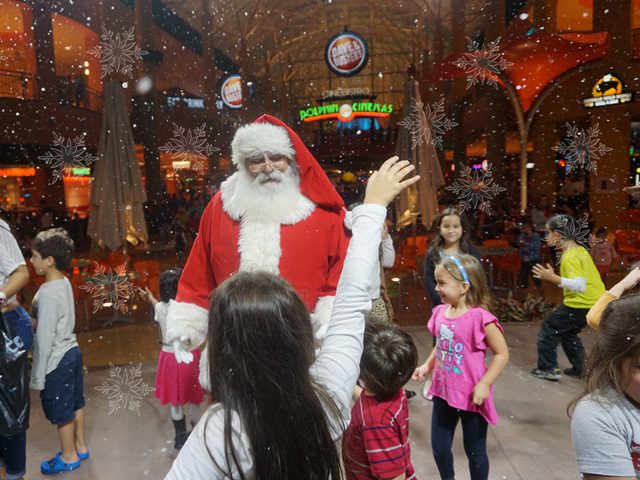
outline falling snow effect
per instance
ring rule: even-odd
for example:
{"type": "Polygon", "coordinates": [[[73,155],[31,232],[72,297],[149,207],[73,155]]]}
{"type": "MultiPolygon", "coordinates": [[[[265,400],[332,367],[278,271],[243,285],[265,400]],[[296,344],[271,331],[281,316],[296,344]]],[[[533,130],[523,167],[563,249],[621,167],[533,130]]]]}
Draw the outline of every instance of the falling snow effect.
{"type": "Polygon", "coordinates": [[[50,183],[55,183],[62,178],[72,174],[72,168],[84,168],[89,167],[91,163],[98,159],[86,150],[84,137],[85,133],[77,137],[68,139],[53,132],[53,147],[44,155],[37,158],[53,168],[53,181],[50,183]]]}
{"type": "Polygon", "coordinates": [[[430,105],[424,106],[422,102],[412,98],[411,110],[408,116],[397,124],[403,127],[410,131],[412,142],[412,150],[425,142],[430,143],[442,151],[442,137],[449,131],[458,124],[445,116],[444,101],[444,96],[440,100],[430,105]]]}
{"type": "Polygon", "coordinates": [[[457,67],[464,70],[467,78],[467,89],[474,85],[491,84],[494,88],[498,88],[496,77],[513,63],[506,60],[504,53],[499,50],[499,42],[502,37],[498,37],[495,41],[481,45],[476,41],[468,39],[467,50],[463,55],[454,62],[457,67]]]}
{"type": "Polygon", "coordinates": [[[134,27],[121,33],[115,33],[102,27],[101,41],[99,45],[87,51],[87,53],[95,57],[99,58],[101,65],[101,74],[103,78],[107,75],[113,72],[119,72],[132,78],[132,67],[135,62],[142,59],[142,56],[149,53],[136,46],[135,42],[134,27]]]}
{"type": "Polygon", "coordinates": [[[142,398],[154,391],[154,388],[143,382],[141,367],[141,362],[138,365],[129,367],[117,367],[110,363],[110,368],[109,377],[98,386],[94,388],[107,397],[109,408],[109,415],[121,409],[134,411],[140,416],[140,405],[142,398]]]}
{"type": "Polygon", "coordinates": [[[567,123],[567,134],[559,146],[553,147],[553,150],[563,155],[566,162],[566,172],[568,173],[576,169],[582,168],[586,170],[597,171],[597,161],[601,156],[613,150],[609,147],[601,143],[599,138],[600,134],[599,127],[597,123],[591,127],[585,129],[579,129],[574,125],[567,123]]]}
{"type": "Polygon", "coordinates": [[[491,171],[491,166],[489,165],[486,170],[482,169],[475,170],[460,163],[460,172],[457,180],[445,188],[454,193],[458,199],[462,211],[478,209],[486,213],[491,213],[491,200],[501,192],[507,190],[494,183],[491,171]]]}
{"type": "Polygon", "coordinates": [[[189,167],[201,173],[205,170],[203,158],[209,156],[220,149],[208,143],[204,124],[193,130],[187,129],[185,134],[185,128],[179,126],[174,123],[173,138],[158,150],[171,154],[174,160],[189,162],[189,167]]]}
{"type": "Polygon", "coordinates": [[[94,275],[88,278],[85,284],[80,286],[80,289],[86,290],[91,296],[93,301],[93,313],[96,313],[100,308],[110,307],[114,310],[124,314],[127,313],[127,304],[131,297],[135,295],[144,295],[144,290],[139,287],[133,286],[128,277],[126,271],[126,263],[112,269],[100,264],[94,262],[94,275]]]}

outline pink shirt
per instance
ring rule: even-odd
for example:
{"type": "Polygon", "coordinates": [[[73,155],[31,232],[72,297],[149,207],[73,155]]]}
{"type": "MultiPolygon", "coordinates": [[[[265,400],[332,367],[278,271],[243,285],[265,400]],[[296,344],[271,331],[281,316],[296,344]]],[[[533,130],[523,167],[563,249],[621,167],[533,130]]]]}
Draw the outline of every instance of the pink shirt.
{"type": "Polygon", "coordinates": [[[479,307],[473,307],[460,317],[450,319],[444,314],[449,305],[444,304],[434,307],[427,329],[437,338],[435,362],[431,383],[428,394],[442,398],[452,407],[467,411],[480,413],[491,425],[497,424],[499,418],[496,411],[493,398],[493,385],[490,390],[490,395],[481,406],[473,405],[473,389],[487,371],[486,360],[486,352],[487,348],[485,326],[494,323],[502,331],[497,319],[489,312],[479,307]]]}

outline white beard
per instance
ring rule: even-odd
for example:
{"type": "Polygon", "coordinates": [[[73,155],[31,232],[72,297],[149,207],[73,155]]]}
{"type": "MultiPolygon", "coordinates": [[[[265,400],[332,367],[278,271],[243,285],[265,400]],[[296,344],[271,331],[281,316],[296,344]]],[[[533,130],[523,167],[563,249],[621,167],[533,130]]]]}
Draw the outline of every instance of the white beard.
{"type": "Polygon", "coordinates": [[[293,224],[309,216],[315,207],[313,203],[300,192],[298,175],[291,167],[285,172],[274,171],[268,175],[262,172],[256,177],[252,177],[249,173],[241,169],[229,178],[222,186],[222,196],[224,208],[230,216],[236,220],[244,219],[262,222],[275,222],[279,224],[293,224]],[[278,181],[266,181],[273,178],[278,181]]]}
{"type": "Polygon", "coordinates": [[[308,217],[315,208],[315,204],[300,192],[298,175],[290,167],[285,173],[277,172],[267,175],[261,174],[254,178],[241,169],[222,184],[221,191],[223,209],[235,220],[240,222],[238,245],[240,256],[240,271],[266,271],[275,274],[279,274],[279,260],[281,255],[280,236],[281,225],[298,223],[308,217]],[[278,182],[264,182],[269,178],[276,178],[278,182]]]}

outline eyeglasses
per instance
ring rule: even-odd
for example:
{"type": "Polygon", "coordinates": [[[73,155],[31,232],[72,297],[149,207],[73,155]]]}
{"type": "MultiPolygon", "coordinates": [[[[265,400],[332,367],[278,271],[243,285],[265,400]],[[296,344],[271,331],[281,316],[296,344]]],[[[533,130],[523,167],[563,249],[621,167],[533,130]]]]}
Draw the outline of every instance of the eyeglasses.
{"type": "Polygon", "coordinates": [[[279,155],[272,157],[265,157],[253,159],[248,160],[246,164],[249,171],[256,173],[262,171],[269,164],[273,169],[278,170],[282,170],[288,163],[288,159],[283,156],[279,155]]]}

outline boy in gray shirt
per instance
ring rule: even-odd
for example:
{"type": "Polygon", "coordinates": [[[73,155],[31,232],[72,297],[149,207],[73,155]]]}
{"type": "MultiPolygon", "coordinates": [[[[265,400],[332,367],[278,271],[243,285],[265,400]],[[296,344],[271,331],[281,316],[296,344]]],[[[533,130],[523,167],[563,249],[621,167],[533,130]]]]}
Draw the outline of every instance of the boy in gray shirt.
{"type": "Polygon", "coordinates": [[[34,296],[33,307],[37,321],[36,336],[33,358],[33,365],[30,388],[39,390],[45,415],[50,422],[57,426],[61,445],[61,451],[52,458],[41,463],[42,474],[53,474],[78,468],[83,460],[89,457],[89,451],[85,443],[84,432],[84,408],[82,357],[76,338],[73,332],[75,324],[75,312],[72,286],[63,272],[69,269],[75,245],[64,229],[55,228],[39,233],[33,241],[31,262],[37,275],[45,275],[45,282],[34,296]]]}

